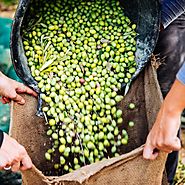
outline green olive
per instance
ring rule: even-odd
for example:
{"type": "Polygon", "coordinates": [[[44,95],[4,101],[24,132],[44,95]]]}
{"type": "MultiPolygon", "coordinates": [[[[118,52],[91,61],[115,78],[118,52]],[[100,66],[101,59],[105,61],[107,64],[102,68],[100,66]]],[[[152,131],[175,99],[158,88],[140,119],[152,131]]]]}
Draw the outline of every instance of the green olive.
{"type": "MultiPolygon", "coordinates": [[[[124,97],[121,93],[123,85],[126,85],[130,83],[137,69],[135,58],[136,45],[137,27],[125,14],[118,1],[113,0],[81,1],[74,0],[54,1],[48,3],[47,0],[43,0],[41,7],[39,2],[30,5],[29,14],[24,24],[21,31],[23,42],[23,46],[30,71],[33,77],[37,81],[41,94],[40,96],[43,101],[43,105],[42,110],[46,120],[46,135],[51,140],[44,156],[52,165],[57,174],[62,175],[84,166],[110,157],[119,156],[120,146],[128,144],[128,135],[126,131],[119,128],[123,122],[123,111],[118,106],[124,97]]],[[[135,108],[135,104],[131,103],[127,106],[131,110],[135,108]]],[[[134,126],[134,122],[129,120],[128,124],[130,127],[134,126]]]]}

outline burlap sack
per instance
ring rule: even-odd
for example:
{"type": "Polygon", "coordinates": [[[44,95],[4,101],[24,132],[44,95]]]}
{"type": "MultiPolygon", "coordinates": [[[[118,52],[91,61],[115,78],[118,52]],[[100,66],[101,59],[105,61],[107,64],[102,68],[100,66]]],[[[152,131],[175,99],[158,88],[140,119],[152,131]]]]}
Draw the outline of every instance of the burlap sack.
{"type": "MultiPolygon", "coordinates": [[[[74,172],[59,177],[57,176],[51,177],[43,175],[41,171],[49,170],[50,165],[44,160],[45,146],[49,140],[45,133],[45,120],[35,116],[37,104],[37,100],[35,98],[25,95],[26,103],[24,106],[19,105],[15,103],[12,104],[11,119],[11,133],[13,137],[17,139],[20,143],[24,145],[32,159],[35,166],[30,170],[23,173],[23,184],[26,185],[161,185],[166,158],[166,154],[160,153],[159,157],[154,161],[147,161],[142,158],[142,151],[143,147],[141,145],[145,143],[146,137],[149,130],[154,122],[162,101],[162,98],[155,71],[150,65],[132,84],[131,89],[119,106],[124,110],[123,123],[127,123],[130,120],[134,120],[136,124],[131,128],[127,128],[129,136],[129,144],[122,147],[122,152],[127,154],[125,154],[115,158],[105,160],[82,168],[74,172]],[[136,109],[132,110],[127,109],[130,102],[136,103],[136,109]]],[[[164,180],[163,185],[168,183],[164,180]]]]}

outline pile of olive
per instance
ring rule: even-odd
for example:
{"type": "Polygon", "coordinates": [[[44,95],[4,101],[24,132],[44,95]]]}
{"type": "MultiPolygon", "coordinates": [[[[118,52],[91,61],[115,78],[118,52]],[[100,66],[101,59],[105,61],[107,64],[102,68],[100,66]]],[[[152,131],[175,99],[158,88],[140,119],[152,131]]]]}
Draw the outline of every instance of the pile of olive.
{"type": "MultiPolygon", "coordinates": [[[[52,146],[45,154],[46,159],[54,163],[54,168],[60,170],[62,175],[89,163],[90,164],[103,159],[119,155],[119,146],[127,144],[128,140],[128,133],[124,130],[119,130],[119,125],[123,124],[122,111],[116,105],[124,98],[119,93],[122,83],[128,84],[132,76],[135,72],[136,68],[135,56],[136,46],[136,25],[131,23],[128,17],[123,14],[124,10],[120,5],[119,1],[115,0],[60,0],[50,1],[36,1],[34,7],[30,8],[33,20],[30,20],[28,26],[23,29],[22,33],[25,52],[32,75],[38,83],[41,93],[41,97],[45,103],[42,109],[46,117],[48,130],[47,135],[51,138],[52,146]]],[[[134,104],[130,104],[130,108],[134,109],[134,104]]],[[[130,126],[134,126],[134,122],[129,122],[130,126]]]]}

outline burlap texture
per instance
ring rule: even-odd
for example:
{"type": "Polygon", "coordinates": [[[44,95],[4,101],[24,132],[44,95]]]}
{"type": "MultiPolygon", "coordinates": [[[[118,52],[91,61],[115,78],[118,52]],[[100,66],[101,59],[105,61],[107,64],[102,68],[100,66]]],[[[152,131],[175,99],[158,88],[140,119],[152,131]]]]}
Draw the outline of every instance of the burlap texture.
{"type": "MultiPolygon", "coordinates": [[[[50,164],[47,164],[44,158],[44,154],[47,148],[46,146],[48,142],[48,138],[45,133],[45,120],[35,116],[37,104],[37,100],[35,98],[25,95],[26,103],[23,107],[15,103],[12,104],[11,119],[11,132],[12,136],[25,146],[35,165],[32,169],[23,173],[23,179],[24,185],[162,185],[162,179],[166,158],[166,154],[160,153],[159,157],[154,161],[147,161],[142,158],[142,144],[144,144],[148,132],[154,122],[162,101],[162,98],[155,71],[150,65],[145,70],[137,79],[137,80],[133,82],[129,92],[119,106],[124,110],[123,119],[123,128],[129,120],[134,120],[136,124],[133,128],[127,128],[129,135],[129,144],[121,149],[123,153],[128,153],[118,157],[99,162],[82,168],[69,174],[58,177],[51,177],[45,176],[40,172],[50,168],[50,164]],[[127,109],[130,102],[136,103],[136,109],[132,110],[127,109]]],[[[168,183],[164,180],[163,185],[168,183]]]]}

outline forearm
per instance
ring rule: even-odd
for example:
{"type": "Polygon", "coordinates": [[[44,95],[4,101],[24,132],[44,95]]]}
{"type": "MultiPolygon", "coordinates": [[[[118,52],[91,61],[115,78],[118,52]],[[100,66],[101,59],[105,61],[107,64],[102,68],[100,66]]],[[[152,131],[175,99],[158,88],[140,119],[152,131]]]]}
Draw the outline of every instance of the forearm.
{"type": "Polygon", "coordinates": [[[170,91],[166,97],[164,101],[164,104],[167,110],[170,114],[174,114],[175,116],[175,114],[179,115],[181,114],[185,107],[185,84],[184,84],[177,79],[176,79],[170,91]]]}
{"type": "Polygon", "coordinates": [[[162,105],[158,114],[155,122],[147,138],[144,149],[143,156],[145,159],[149,159],[153,160],[157,157],[159,152],[156,149],[163,151],[167,153],[171,153],[172,151],[176,151],[180,150],[181,146],[180,140],[177,136],[178,131],[180,126],[180,119],[181,113],[185,107],[185,85],[182,83],[177,79],[176,79],[171,89],[165,99],[162,105]]]}
{"type": "Polygon", "coordinates": [[[170,110],[168,111],[174,114],[181,114],[181,113],[185,107],[185,62],[177,74],[176,77],[177,78],[168,94],[166,98],[165,99],[164,104],[166,108],[170,110]]]}

